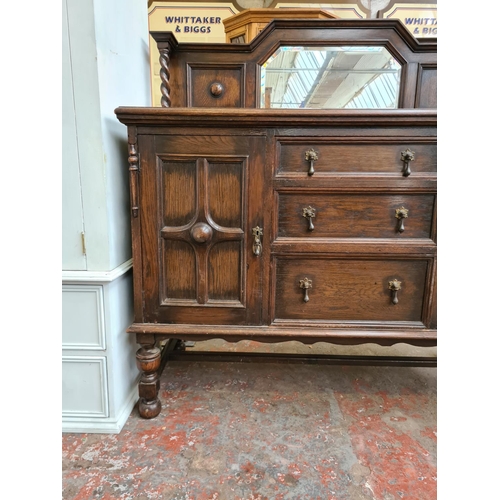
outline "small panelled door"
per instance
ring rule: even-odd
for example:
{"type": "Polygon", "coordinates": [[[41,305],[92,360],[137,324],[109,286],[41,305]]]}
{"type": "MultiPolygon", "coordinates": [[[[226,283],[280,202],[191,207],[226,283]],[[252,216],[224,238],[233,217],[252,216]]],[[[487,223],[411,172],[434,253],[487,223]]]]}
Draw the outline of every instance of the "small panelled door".
{"type": "Polygon", "coordinates": [[[263,255],[256,255],[254,229],[262,226],[263,171],[265,160],[266,141],[264,136],[220,135],[200,129],[196,135],[148,135],[139,137],[141,205],[142,270],[144,297],[144,322],[196,324],[260,324],[262,304],[260,283],[263,269],[263,255]]]}

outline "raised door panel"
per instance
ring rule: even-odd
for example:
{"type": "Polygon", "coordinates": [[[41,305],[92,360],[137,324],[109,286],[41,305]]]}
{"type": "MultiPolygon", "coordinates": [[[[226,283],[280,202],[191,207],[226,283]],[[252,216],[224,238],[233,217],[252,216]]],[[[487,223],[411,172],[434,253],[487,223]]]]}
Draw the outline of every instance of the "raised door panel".
{"type": "Polygon", "coordinates": [[[238,108],[244,106],[245,83],[245,65],[241,64],[195,64],[193,63],[188,65],[188,107],[223,107],[238,108]]]}
{"type": "Polygon", "coordinates": [[[160,155],[161,181],[159,189],[162,209],[161,215],[163,220],[161,253],[163,268],[160,273],[161,293],[160,299],[162,304],[178,304],[183,301],[201,304],[226,305],[228,301],[235,307],[244,307],[245,303],[242,266],[245,260],[243,243],[245,230],[246,208],[246,182],[249,158],[228,156],[223,158],[209,157],[160,155]]]}
{"type": "Polygon", "coordinates": [[[437,65],[424,64],[419,67],[417,88],[416,93],[415,108],[437,108],[437,65]]]}
{"type": "Polygon", "coordinates": [[[199,135],[181,138],[165,136],[156,137],[156,154],[151,154],[146,162],[141,161],[141,194],[144,204],[141,222],[143,250],[143,273],[145,300],[145,322],[224,324],[260,323],[261,291],[254,284],[261,279],[262,259],[252,254],[252,225],[259,216],[259,205],[248,200],[257,200],[261,188],[259,170],[263,169],[264,139],[259,137],[211,137],[199,135]],[[248,194],[257,192],[257,197],[248,194]]]}

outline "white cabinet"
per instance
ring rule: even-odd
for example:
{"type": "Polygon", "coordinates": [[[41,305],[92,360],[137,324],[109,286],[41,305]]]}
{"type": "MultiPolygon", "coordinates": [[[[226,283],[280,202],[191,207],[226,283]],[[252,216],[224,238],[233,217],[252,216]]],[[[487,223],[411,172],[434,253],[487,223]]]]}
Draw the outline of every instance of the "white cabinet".
{"type": "Polygon", "coordinates": [[[139,373],[135,365],[135,353],[137,346],[133,335],[126,333],[126,328],[132,321],[132,288],[131,261],[109,273],[63,272],[62,299],[62,426],[64,432],[119,433],[138,399],[137,385],[139,373]]]}

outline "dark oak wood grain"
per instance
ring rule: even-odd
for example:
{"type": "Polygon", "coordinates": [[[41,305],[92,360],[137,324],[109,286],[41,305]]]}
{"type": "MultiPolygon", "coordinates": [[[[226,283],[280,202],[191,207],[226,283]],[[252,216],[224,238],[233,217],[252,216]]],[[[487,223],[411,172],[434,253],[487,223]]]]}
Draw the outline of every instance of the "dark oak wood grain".
{"type": "Polygon", "coordinates": [[[321,238],[327,237],[335,238],[431,238],[432,219],[435,195],[431,194],[424,195],[392,194],[388,195],[367,193],[359,194],[325,194],[305,193],[299,192],[278,193],[278,238],[288,237],[321,238]],[[402,233],[398,228],[398,221],[395,210],[402,207],[406,208],[408,212],[402,233]],[[314,208],[313,229],[309,229],[308,219],[303,215],[306,207],[314,208]]]}
{"type": "Polygon", "coordinates": [[[162,270],[160,279],[162,292],[160,298],[160,303],[164,305],[170,304],[175,305],[176,301],[183,300],[193,304],[197,304],[197,263],[196,254],[192,246],[185,241],[165,240],[161,247],[162,270]]]}
{"type": "Polygon", "coordinates": [[[417,84],[417,88],[415,104],[416,108],[437,108],[437,65],[429,64],[421,64],[419,68],[417,84]]]}
{"type": "Polygon", "coordinates": [[[436,346],[436,329],[422,328],[420,324],[405,322],[390,324],[386,323],[376,328],[372,325],[366,328],[358,324],[325,324],[309,322],[274,321],[271,325],[209,325],[202,323],[185,324],[181,323],[175,324],[133,323],[127,331],[136,335],[138,340],[143,343],[153,339],[177,338],[189,340],[202,341],[217,338],[221,338],[230,342],[236,342],[243,339],[274,343],[297,340],[305,344],[320,342],[328,342],[341,345],[358,345],[366,343],[372,343],[388,346],[403,342],[418,346],[436,346]]]}
{"type": "Polygon", "coordinates": [[[375,143],[367,143],[351,141],[335,141],[335,143],[328,141],[317,142],[313,139],[295,138],[291,141],[280,140],[280,158],[278,171],[281,175],[291,172],[307,172],[308,163],[303,156],[306,151],[313,148],[318,154],[318,159],[314,163],[315,175],[326,173],[401,173],[403,168],[401,153],[409,148],[415,153],[415,159],[411,164],[413,172],[435,172],[437,164],[437,144],[421,144],[409,139],[395,143],[389,138],[385,137],[380,139],[375,143]]]}
{"type": "Polygon", "coordinates": [[[203,108],[208,107],[217,108],[221,107],[232,108],[244,107],[245,70],[245,66],[240,64],[234,65],[222,64],[213,65],[207,64],[189,64],[188,69],[188,107],[198,107],[203,108]]]}
{"type": "Polygon", "coordinates": [[[347,322],[370,321],[390,322],[395,321],[413,321],[422,322],[422,311],[428,262],[415,260],[398,260],[312,259],[277,259],[276,270],[276,319],[304,319],[347,322]],[[388,285],[394,278],[402,282],[398,305],[391,302],[391,295],[388,285]],[[312,287],[309,291],[309,301],[305,303],[303,290],[299,287],[299,282],[306,277],[312,281],[312,287]]]}
{"type": "Polygon", "coordinates": [[[332,355],[304,354],[236,352],[183,351],[176,350],[166,353],[165,361],[216,362],[235,362],[240,363],[244,362],[298,364],[334,365],[351,366],[394,366],[417,367],[437,367],[437,359],[433,357],[397,356],[377,356],[369,355],[365,356],[349,355],[332,355]]]}
{"type": "Polygon", "coordinates": [[[161,183],[159,187],[162,200],[163,225],[168,226],[185,226],[195,217],[197,208],[196,190],[195,189],[196,184],[197,168],[195,159],[177,159],[160,156],[162,173],[161,178],[161,183]]]}
{"type": "Polygon", "coordinates": [[[244,305],[244,291],[239,278],[245,272],[242,268],[242,243],[230,241],[228,242],[222,242],[212,247],[209,255],[208,272],[208,297],[210,301],[235,301],[244,305]]]}
{"type": "Polygon", "coordinates": [[[243,160],[237,163],[229,162],[224,163],[215,161],[209,162],[207,192],[208,200],[208,208],[212,221],[219,226],[230,228],[238,228],[243,229],[243,223],[245,212],[245,203],[246,198],[245,183],[246,166],[243,160]]]}
{"type": "Polygon", "coordinates": [[[281,156],[278,170],[280,174],[291,172],[307,172],[308,163],[304,158],[304,153],[311,148],[318,153],[318,159],[314,163],[315,175],[323,173],[346,173],[381,172],[398,173],[402,172],[403,166],[400,153],[408,148],[415,152],[415,159],[411,164],[413,172],[436,172],[437,144],[416,144],[409,140],[393,144],[379,144],[387,141],[387,139],[380,139],[375,143],[350,143],[346,141],[334,144],[328,143],[316,143],[313,138],[306,141],[296,138],[292,144],[281,141],[281,156]]]}

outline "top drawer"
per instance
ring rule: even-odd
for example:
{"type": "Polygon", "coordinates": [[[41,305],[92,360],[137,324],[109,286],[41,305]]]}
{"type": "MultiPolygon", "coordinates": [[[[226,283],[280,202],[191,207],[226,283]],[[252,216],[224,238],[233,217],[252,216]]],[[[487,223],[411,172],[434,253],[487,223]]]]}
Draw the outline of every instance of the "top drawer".
{"type": "Polygon", "coordinates": [[[288,139],[280,138],[277,143],[278,163],[278,170],[277,175],[300,174],[304,175],[374,173],[394,174],[405,176],[414,174],[436,172],[437,168],[437,145],[435,139],[430,140],[400,139],[380,139],[376,141],[370,141],[359,139],[323,140],[316,138],[302,138],[288,139]],[[406,162],[409,167],[409,172],[404,172],[406,162]],[[414,158],[405,162],[404,157],[414,158]],[[407,149],[410,153],[406,154],[407,149]]]}

